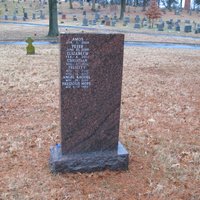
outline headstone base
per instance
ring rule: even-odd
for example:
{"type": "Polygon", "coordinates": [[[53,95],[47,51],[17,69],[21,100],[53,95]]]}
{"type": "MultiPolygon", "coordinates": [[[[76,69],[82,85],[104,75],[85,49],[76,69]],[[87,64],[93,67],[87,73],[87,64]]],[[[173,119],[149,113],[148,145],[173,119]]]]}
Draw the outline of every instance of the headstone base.
{"type": "Polygon", "coordinates": [[[118,144],[118,148],[117,152],[110,151],[96,152],[80,154],[66,155],[62,155],[60,150],[58,152],[56,146],[51,148],[50,155],[50,160],[49,162],[51,171],[54,173],[63,172],[86,172],[101,171],[106,169],[113,170],[128,170],[128,152],[120,142],[118,144]]]}

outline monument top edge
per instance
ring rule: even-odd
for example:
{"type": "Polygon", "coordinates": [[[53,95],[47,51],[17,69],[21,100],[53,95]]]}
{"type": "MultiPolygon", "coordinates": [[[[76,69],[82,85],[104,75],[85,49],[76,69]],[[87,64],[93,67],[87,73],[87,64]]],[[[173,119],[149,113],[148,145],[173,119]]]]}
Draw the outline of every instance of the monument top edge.
{"type": "Polygon", "coordinates": [[[125,35],[121,33],[85,33],[87,32],[82,33],[78,33],[74,32],[75,33],[68,33],[62,32],[61,31],[60,36],[63,35],[76,35],[74,34],[79,35],[125,35]]]}

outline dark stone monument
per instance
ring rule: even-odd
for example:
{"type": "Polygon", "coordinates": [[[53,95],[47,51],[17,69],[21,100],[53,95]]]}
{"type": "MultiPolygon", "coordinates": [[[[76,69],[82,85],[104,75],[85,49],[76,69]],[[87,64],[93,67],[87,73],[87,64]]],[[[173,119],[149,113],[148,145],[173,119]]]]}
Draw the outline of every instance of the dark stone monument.
{"type": "Polygon", "coordinates": [[[160,31],[164,31],[164,25],[165,24],[161,23],[157,25],[157,30],[160,31]]]}
{"type": "Polygon", "coordinates": [[[189,33],[187,32],[192,32],[192,25],[185,25],[184,30],[184,32],[189,33]]]}
{"type": "Polygon", "coordinates": [[[52,172],[87,172],[98,171],[106,169],[115,170],[128,170],[128,153],[119,141],[119,129],[122,79],[123,57],[124,36],[121,34],[67,34],[60,34],[61,63],[60,78],[60,100],[61,122],[61,145],[59,144],[50,148],[50,167],[52,172]]]}
{"type": "Polygon", "coordinates": [[[135,19],[135,23],[140,23],[140,19],[139,15],[136,15],[135,19]]]}
{"type": "Polygon", "coordinates": [[[28,13],[26,12],[24,12],[24,19],[28,19],[28,13]]]}
{"type": "Polygon", "coordinates": [[[180,26],[177,22],[175,25],[175,31],[181,32],[180,31],[180,26]]]}
{"type": "Polygon", "coordinates": [[[100,24],[103,25],[105,25],[105,20],[101,20],[100,24]]]}
{"type": "Polygon", "coordinates": [[[195,31],[195,35],[196,34],[200,33],[200,24],[197,24],[195,31]]]}
{"type": "Polygon", "coordinates": [[[35,20],[36,18],[36,14],[34,12],[32,15],[32,19],[35,20]]]}

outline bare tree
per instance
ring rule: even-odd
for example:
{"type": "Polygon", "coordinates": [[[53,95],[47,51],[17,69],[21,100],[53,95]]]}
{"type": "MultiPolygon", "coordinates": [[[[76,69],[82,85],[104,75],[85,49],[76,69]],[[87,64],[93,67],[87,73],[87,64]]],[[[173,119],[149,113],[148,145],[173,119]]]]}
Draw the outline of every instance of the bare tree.
{"type": "Polygon", "coordinates": [[[125,17],[124,16],[126,5],[126,0],[121,0],[120,13],[120,18],[121,20],[125,17]]]}
{"type": "Polygon", "coordinates": [[[49,3],[49,29],[48,36],[58,36],[59,33],[58,28],[57,10],[57,0],[50,0],[48,1],[49,3]]]}
{"type": "Polygon", "coordinates": [[[94,11],[96,10],[95,7],[96,0],[92,0],[92,6],[91,10],[94,11]]]}
{"type": "Polygon", "coordinates": [[[73,9],[73,7],[72,0],[69,0],[69,8],[72,9],[73,9]]]}

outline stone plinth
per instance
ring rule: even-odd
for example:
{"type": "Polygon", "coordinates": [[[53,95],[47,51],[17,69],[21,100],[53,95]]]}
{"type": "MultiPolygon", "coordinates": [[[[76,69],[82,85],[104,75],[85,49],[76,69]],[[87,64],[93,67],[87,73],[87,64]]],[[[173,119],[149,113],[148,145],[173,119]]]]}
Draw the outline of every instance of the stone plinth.
{"type": "Polygon", "coordinates": [[[57,151],[56,146],[51,149],[50,158],[50,168],[52,172],[86,172],[101,171],[106,169],[115,170],[127,170],[128,168],[128,153],[124,147],[121,143],[120,144],[119,142],[117,151],[102,151],[88,153],[78,154],[64,155],[59,151],[57,151]]]}

